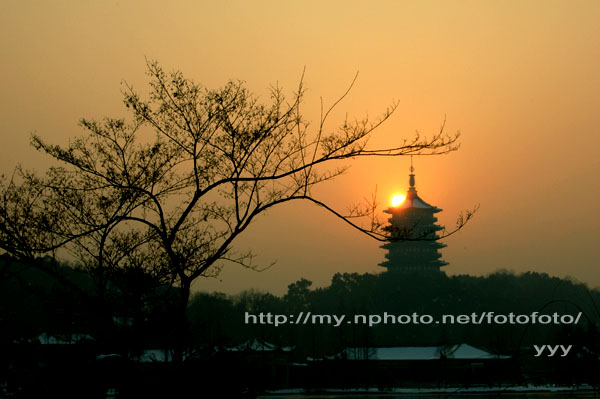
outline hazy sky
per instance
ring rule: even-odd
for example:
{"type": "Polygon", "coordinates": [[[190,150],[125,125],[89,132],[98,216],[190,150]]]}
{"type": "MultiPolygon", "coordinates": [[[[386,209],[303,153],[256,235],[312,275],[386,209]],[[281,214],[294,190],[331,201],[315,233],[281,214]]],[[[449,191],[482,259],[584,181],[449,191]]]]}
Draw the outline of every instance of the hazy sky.
{"type": "MultiPolygon", "coordinates": [[[[441,223],[451,228],[459,211],[479,203],[482,207],[474,220],[458,234],[447,239],[442,259],[450,262],[446,273],[482,275],[503,268],[518,271],[533,270],[559,276],[569,275],[593,286],[600,285],[598,241],[600,182],[600,1],[442,1],[432,2],[374,1],[182,1],[172,4],[162,1],[0,1],[1,88],[0,92],[1,172],[9,174],[17,163],[43,170],[49,160],[29,147],[29,135],[35,131],[50,142],[63,143],[83,132],[76,126],[80,117],[126,116],[120,92],[123,79],[141,89],[145,83],[145,57],[158,60],[167,70],[178,69],[208,88],[219,87],[231,79],[244,79],[252,90],[262,95],[273,82],[292,91],[306,66],[305,83],[309,89],[304,115],[317,119],[319,95],[329,104],[342,94],[358,70],[359,80],[334,117],[376,115],[394,100],[401,102],[396,114],[376,132],[374,144],[391,145],[419,130],[424,135],[437,131],[446,114],[448,132],[462,131],[462,149],[447,156],[415,158],[417,188],[422,199],[445,210],[439,216],[441,223]]],[[[320,209],[297,202],[274,210],[257,220],[237,244],[241,250],[252,248],[265,264],[278,260],[273,268],[258,274],[229,264],[218,279],[198,281],[195,288],[235,292],[253,287],[282,294],[288,285],[302,276],[324,286],[336,272],[377,272],[385,254],[377,242],[352,230],[320,209]]],[[[315,193],[340,210],[370,194],[377,184],[380,201],[389,203],[393,194],[407,191],[409,158],[349,162],[350,172],[315,193]]]]}

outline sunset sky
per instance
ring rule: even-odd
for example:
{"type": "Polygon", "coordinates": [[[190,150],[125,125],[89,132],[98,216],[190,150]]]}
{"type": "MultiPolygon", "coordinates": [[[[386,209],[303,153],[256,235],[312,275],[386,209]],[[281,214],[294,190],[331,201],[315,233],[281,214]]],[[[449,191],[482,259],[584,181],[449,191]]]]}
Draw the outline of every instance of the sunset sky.
{"type": "MultiPolygon", "coordinates": [[[[304,82],[308,90],[303,114],[317,123],[320,97],[329,105],[345,91],[358,70],[358,81],[332,118],[331,130],[345,117],[377,116],[396,99],[400,104],[393,117],[377,130],[371,144],[388,147],[416,133],[435,134],[446,116],[448,133],[461,131],[461,150],[445,156],[414,158],[416,185],[422,199],[445,210],[439,214],[440,222],[451,229],[460,211],[481,204],[479,213],[462,231],[444,241],[449,246],[442,251],[447,274],[484,275],[500,269],[543,272],[558,276],[571,276],[594,287],[600,286],[598,237],[600,185],[600,7],[599,1],[302,1],[182,1],[172,4],[162,1],[0,1],[1,88],[0,93],[0,173],[10,174],[17,164],[43,171],[51,161],[28,146],[32,131],[53,143],[66,144],[70,138],[84,133],[77,125],[79,118],[126,117],[121,97],[122,80],[143,91],[147,81],[145,58],[157,60],[166,70],[177,69],[208,88],[220,87],[230,79],[243,79],[256,94],[266,97],[271,83],[293,91],[306,67],[304,82]]],[[[247,230],[235,246],[242,250],[252,249],[266,265],[277,259],[276,266],[259,273],[228,264],[218,279],[199,279],[194,288],[232,293],[251,288],[282,294],[290,283],[304,276],[318,286],[327,285],[335,272],[380,272],[385,251],[374,241],[310,204],[294,203],[270,211],[247,230]]],[[[342,212],[377,189],[381,205],[389,207],[393,195],[407,192],[409,157],[349,161],[349,173],[315,191],[316,196],[342,212]]]]}

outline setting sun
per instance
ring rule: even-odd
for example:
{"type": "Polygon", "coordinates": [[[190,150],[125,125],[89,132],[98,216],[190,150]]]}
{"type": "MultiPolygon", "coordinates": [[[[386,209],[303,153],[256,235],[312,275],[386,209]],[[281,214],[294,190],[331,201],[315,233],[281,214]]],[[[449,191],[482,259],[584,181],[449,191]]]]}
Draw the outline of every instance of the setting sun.
{"type": "Polygon", "coordinates": [[[405,196],[401,195],[395,195],[392,199],[392,206],[395,207],[399,205],[405,200],[405,196]]]}

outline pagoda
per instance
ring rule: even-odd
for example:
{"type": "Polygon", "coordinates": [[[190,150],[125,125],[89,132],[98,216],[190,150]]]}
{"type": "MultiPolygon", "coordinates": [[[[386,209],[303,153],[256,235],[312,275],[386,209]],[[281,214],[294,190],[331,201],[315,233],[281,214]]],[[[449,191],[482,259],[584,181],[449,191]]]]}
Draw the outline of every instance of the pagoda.
{"type": "Polygon", "coordinates": [[[405,200],[398,205],[388,208],[385,213],[391,214],[390,224],[384,228],[389,233],[388,242],[380,247],[389,251],[385,256],[387,260],[378,265],[386,267],[388,272],[395,273],[399,272],[426,273],[441,273],[440,268],[448,264],[447,262],[440,260],[441,256],[438,250],[447,246],[437,241],[440,237],[437,233],[444,228],[436,223],[438,219],[434,215],[442,210],[423,201],[418,195],[415,186],[414,168],[411,161],[409,180],[409,188],[405,200]]]}

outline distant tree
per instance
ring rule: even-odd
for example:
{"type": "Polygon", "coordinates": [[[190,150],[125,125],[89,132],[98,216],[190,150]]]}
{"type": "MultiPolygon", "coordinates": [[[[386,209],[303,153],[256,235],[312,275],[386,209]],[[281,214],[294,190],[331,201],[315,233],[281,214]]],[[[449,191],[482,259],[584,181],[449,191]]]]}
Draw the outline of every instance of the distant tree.
{"type": "MultiPolygon", "coordinates": [[[[366,144],[374,130],[390,117],[398,103],[394,103],[372,122],[367,119],[346,120],[338,129],[331,132],[325,125],[332,111],[347,94],[352,86],[329,108],[321,107],[321,117],[313,129],[301,114],[304,91],[303,80],[288,100],[280,88],[272,86],[269,101],[262,102],[240,82],[230,82],[221,89],[208,90],[186,78],[179,72],[166,73],[156,62],[147,62],[151,93],[145,99],[129,85],[125,85],[124,102],[131,115],[131,120],[105,118],[101,121],[82,119],[81,124],[88,134],[73,140],[66,146],[50,145],[35,134],[32,140],[34,147],[60,162],[43,177],[19,170],[12,179],[3,178],[0,187],[0,248],[19,259],[30,259],[59,250],[67,250],[76,255],[96,278],[100,292],[104,289],[111,269],[123,267],[134,267],[146,270],[178,287],[180,315],[185,315],[192,282],[199,277],[217,274],[225,260],[256,269],[251,252],[235,252],[233,243],[258,215],[278,205],[295,200],[308,201],[329,211],[355,228],[377,239],[387,239],[387,234],[374,225],[362,227],[313,195],[312,188],[345,172],[346,167],[335,166],[337,161],[360,157],[441,154],[456,150],[458,135],[447,135],[442,129],[428,139],[417,136],[411,140],[400,140],[385,148],[371,149],[366,144]]],[[[374,209],[354,209],[350,216],[373,214],[374,209]]]]}
{"type": "Polygon", "coordinates": [[[310,286],[312,285],[312,281],[303,278],[289,285],[288,286],[288,291],[284,297],[284,298],[291,310],[307,310],[310,299],[310,286]]]}

